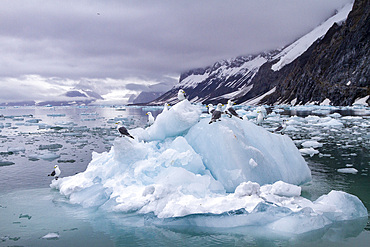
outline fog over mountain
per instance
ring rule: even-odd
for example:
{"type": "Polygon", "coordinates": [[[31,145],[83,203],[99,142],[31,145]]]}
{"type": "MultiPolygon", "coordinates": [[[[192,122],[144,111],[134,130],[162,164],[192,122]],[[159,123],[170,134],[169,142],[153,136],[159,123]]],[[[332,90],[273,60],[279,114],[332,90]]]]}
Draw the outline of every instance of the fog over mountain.
{"type": "Polygon", "coordinates": [[[218,0],[192,1],[121,1],[85,0],[49,1],[3,0],[0,19],[0,102],[64,100],[67,92],[79,89],[83,85],[102,97],[98,102],[111,102],[126,103],[132,95],[138,95],[142,92],[164,92],[176,84],[181,73],[193,68],[206,66],[219,60],[281,48],[291,43],[320,24],[351,0],[337,0],[323,1],[319,0],[297,1],[280,0],[244,1],[239,0],[228,2],[218,0]]]}

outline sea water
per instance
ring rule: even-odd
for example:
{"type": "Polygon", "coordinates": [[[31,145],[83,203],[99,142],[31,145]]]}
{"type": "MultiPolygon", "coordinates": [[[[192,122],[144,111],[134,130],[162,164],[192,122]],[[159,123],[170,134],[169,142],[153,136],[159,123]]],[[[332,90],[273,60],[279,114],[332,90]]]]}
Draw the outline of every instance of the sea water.
{"type": "MultiPolygon", "coordinates": [[[[171,228],[159,227],[146,223],[151,221],[151,215],[139,216],[133,213],[104,213],[95,209],[72,205],[56,191],[48,188],[52,178],[47,176],[57,163],[62,169],[61,177],[69,176],[85,170],[91,159],[91,153],[108,151],[118,135],[115,123],[122,120],[128,129],[147,126],[146,112],[151,111],[155,117],[163,110],[159,107],[71,106],[67,107],[2,107],[0,111],[0,246],[75,246],[79,245],[94,246],[194,246],[202,245],[215,246],[281,246],[288,245],[311,246],[367,246],[370,240],[369,223],[365,220],[340,222],[331,227],[299,235],[271,235],[258,228],[253,227],[238,229],[171,228]]],[[[370,184],[369,171],[370,118],[366,108],[354,109],[322,108],[282,108],[268,109],[269,114],[263,123],[263,127],[271,131],[276,128],[283,118],[288,120],[287,136],[291,137],[304,156],[312,172],[312,181],[302,186],[302,195],[310,200],[314,200],[332,190],[341,190],[357,196],[369,211],[370,205],[370,197],[368,190],[370,184]],[[305,152],[306,148],[317,152],[305,152]],[[337,126],[333,120],[339,121],[337,126]]],[[[250,121],[254,121],[253,114],[254,108],[239,109],[239,113],[249,113],[250,121]]]]}

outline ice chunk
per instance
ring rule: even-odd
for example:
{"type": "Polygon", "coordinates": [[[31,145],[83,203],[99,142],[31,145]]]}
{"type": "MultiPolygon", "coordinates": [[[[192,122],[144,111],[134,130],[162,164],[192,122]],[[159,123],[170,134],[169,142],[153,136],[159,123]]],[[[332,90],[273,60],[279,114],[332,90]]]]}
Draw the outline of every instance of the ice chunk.
{"type": "Polygon", "coordinates": [[[342,123],[336,119],[332,119],[326,122],[323,122],[315,124],[315,126],[323,126],[338,127],[343,127],[343,123],[342,123]]]}
{"type": "Polygon", "coordinates": [[[249,181],[248,182],[244,182],[239,185],[235,190],[235,196],[240,197],[246,196],[250,196],[254,194],[259,195],[260,193],[260,186],[258,183],[254,183],[249,181]]]}
{"type": "Polygon", "coordinates": [[[338,191],[332,190],[329,194],[321,196],[317,200],[313,202],[313,209],[318,213],[324,215],[331,220],[335,221],[346,220],[350,220],[354,219],[368,216],[367,210],[361,201],[355,196],[342,191],[338,191]]]}
{"type": "Polygon", "coordinates": [[[279,180],[295,184],[300,184],[309,181],[311,177],[310,171],[306,163],[290,138],[285,135],[279,135],[271,133],[260,127],[250,122],[232,118],[223,118],[219,123],[209,125],[207,119],[202,120],[188,131],[186,138],[195,151],[202,156],[203,162],[215,178],[223,184],[227,191],[232,192],[242,181],[253,181],[261,184],[272,183],[279,180]],[[259,166],[250,166],[249,162],[251,157],[259,166]]]}
{"type": "Polygon", "coordinates": [[[249,160],[249,164],[251,167],[255,167],[258,166],[257,162],[252,158],[249,160]]]}
{"type": "Polygon", "coordinates": [[[316,141],[306,141],[301,144],[304,148],[308,148],[310,147],[315,148],[322,147],[323,145],[323,144],[316,141]]]}
{"type": "Polygon", "coordinates": [[[319,153],[319,151],[314,149],[311,147],[309,148],[303,148],[299,150],[303,155],[310,155],[312,157],[314,155],[319,153]]]}
{"type": "Polygon", "coordinates": [[[350,173],[354,174],[358,173],[358,170],[354,168],[340,168],[342,169],[337,169],[338,172],[343,173],[350,173]]]}
{"type": "Polygon", "coordinates": [[[43,152],[45,153],[37,154],[31,154],[27,157],[31,160],[37,160],[41,159],[51,161],[56,159],[60,157],[61,156],[53,152],[43,152]]]}
{"type": "Polygon", "coordinates": [[[298,196],[300,196],[301,192],[301,188],[298,186],[286,183],[282,181],[278,181],[273,184],[271,189],[271,193],[275,195],[291,197],[298,196]]]}
{"type": "Polygon", "coordinates": [[[149,141],[156,140],[163,140],[168,137],[172,137],[180,135],[184,133],[200,120],[201,110],[199,106],[193,105],[187,100],[183,100],[177,104],[167,111],[165,111],[158,115],[153,125],[149,127],[144,131],[139,129],[131,131],[132,135],[137,136],[141,140],[149,141]]]}
{"type": "Polygon", "coordinates": [[[42,239],[54,240],[59,239],[60,235],[58,233],[54,232],[50,233],[49,233],[42,237],[42,239]]]}
{"type": "Polygon", "coordinates": [[[6,150],[9,152],[17,153],[22,152],[26,151],[25,150],[25,147],[10,147],[6,150]]]}

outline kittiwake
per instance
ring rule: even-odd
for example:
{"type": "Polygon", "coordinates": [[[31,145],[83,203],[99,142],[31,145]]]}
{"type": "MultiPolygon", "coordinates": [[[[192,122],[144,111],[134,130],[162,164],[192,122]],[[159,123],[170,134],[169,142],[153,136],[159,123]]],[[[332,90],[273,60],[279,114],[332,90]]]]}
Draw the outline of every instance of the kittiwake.
{"type": "Polygon", "coordinates": [[[60,174],[61,174],[61,170],[60,170],[58,165],[56,165],[55,164],[54,169],[48,176],[53,176],[57,181],[60,174]]]}
{"type": "Polygon", "coordinates": [[[121,137],[123,136],[127,136],[133,139],[134,139],[134,137],[130,135],[127,129],[123,126],[122,125],[122,121],[120,121],[115,124],[118,124],[117,129],[121,135],[121,137]]]}
{"type": "Polygon", "coordinates": [[[206,106],[208,109],[208,113],[211,114],[213,113],[215,109],[213,105],[214,104],[209,104],[206,106]]]}
{"type": "Polygon", "coordinates": [[[180,100],[181,101],[186,99],[186,95],[184,90],[182,89],[181,88],[178,92],[178,96],[177,94],[178,100],[180,100]]]}
{"type": "Polygon", "coordinates": [[[217,121],[218,120],[220,121],[222,109],[222,104],[220,103],[216,106],[218,107],[214,110],[216,111],[213,111],[211,120],[210,120],[209,124],[210,124],[217,121]]]}
{"type": "Polygon", "coordinates": [[[149,126],[153,124],[155,120],[151,112],[147,112],[146,115],[148,115],[148,124],[149,126]]]}
{"type": "Polygon", "coordinates": [[[230,100],[229,99],[226,107],[225,113],[229,115],[230,119],[232,116],[232,115],[241,119],[243,119],[243,118],[239,116],[237,112],[236,113],[235,109],[233,109],[232,105],[235,104],[235,103],[230,100]]]}
{"type": "Polygon", "coordinates": [[[286,120],[283,120],[283,122],[279,127],[274,130],[274,132],[279,132],[283,135],[285,133],[283,133],[285,130],[287,126],[286,124],[286,120]]]}
{"type": "Polygon", "coordinates": [[[261,125],[264,119],[264,118],[263,114],[261,110],[258,110],[257,113],[258,113],[256,121],[257,125],[261,125]]]}

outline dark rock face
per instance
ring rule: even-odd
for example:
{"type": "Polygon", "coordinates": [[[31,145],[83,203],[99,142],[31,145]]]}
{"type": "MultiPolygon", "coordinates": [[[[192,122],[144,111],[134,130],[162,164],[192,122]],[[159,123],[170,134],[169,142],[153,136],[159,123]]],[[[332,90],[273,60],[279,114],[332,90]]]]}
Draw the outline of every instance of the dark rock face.
{"type": "MultiPolygon", "coordinates": [[[[240,57],[229,61],[223,61],[206,68],[192,70],[182,74],[178,85],[151,103],[154,104],[175,103],[178,90],[182,88],[187,94],[189,100],[206,104],[211,103],[226,102],[227,98],[231,98],[237,103],[247,102],[257,97],[261,97],[259,104],[292,103],[296,104],[319,103],[329,98],[332,105],[352,105],[357,98],[362,98],[370,94],[369,80],[370,72],[369,53],[370,49],[369,44],[370,20],[369,21],[370,1],[366,0],[356,0],[346,22],[341,25],[334,24],[322,39],[318,39],[300,56],[290,63],[277,71],[272,70],[271,66],[277,62],[273,60],[274,52],[257,56],[240,57]]],[[[370,104],[370,98],[366,101],[370,104]]]]}
{"type": "Polygon", "coordinates": [[[276,80],[271,80],[272,84],[277,85],[276,92],[266,97],[263,101],[268,104],[272,104],[278,101],[287,103],[296,98],[298,103],[304,104],[310,102],[321,102],[328,97],[333,105],[351,105],[356,99],[370,94],[368,77],[370,77],[369,54],[370,56],[369,42],[370,22],[369,18],[370,6],[370,2],[365,0],[355,1],[353,8],[348,17],[346,22],[341,26],[334,24],[322,40],[317,41],[303,54],[293,62],[277,72],[276,80]]]}

